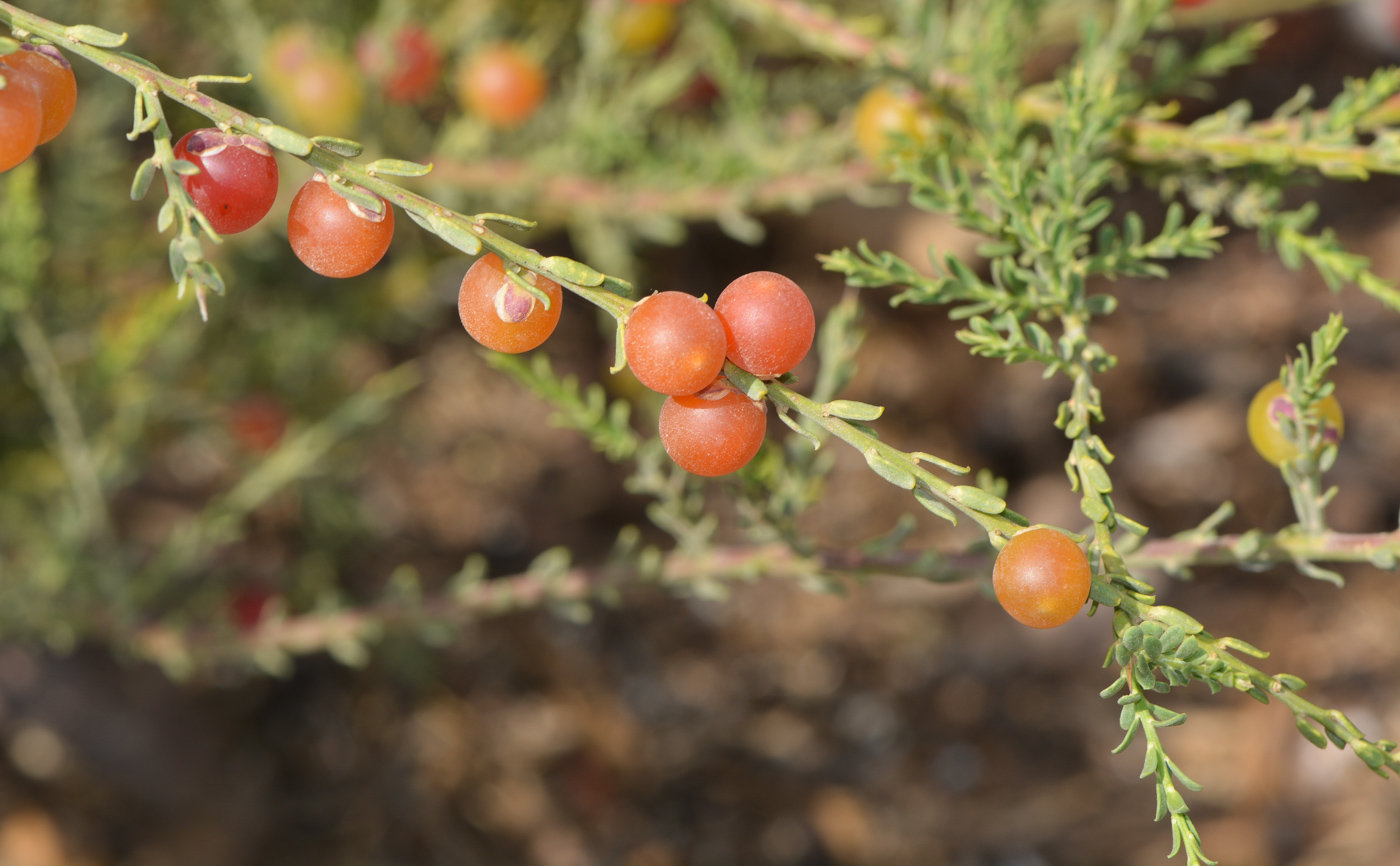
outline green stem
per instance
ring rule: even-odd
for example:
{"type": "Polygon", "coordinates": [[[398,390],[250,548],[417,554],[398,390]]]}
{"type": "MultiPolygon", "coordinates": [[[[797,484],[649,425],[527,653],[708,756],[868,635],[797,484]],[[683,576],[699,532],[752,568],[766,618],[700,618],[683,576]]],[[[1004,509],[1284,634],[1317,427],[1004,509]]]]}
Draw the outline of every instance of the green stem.
{"type": "Polygon", "coordinates": [[[70,391],[64,381],[61,368],[41,325],[27,308],[12,312],[14,333],[34,377],[37,391],[54,425],[59,456],[73,490],[83,537],[110,537],[112,528],[95,459],[87,443],[79,413],[70,391]]]}

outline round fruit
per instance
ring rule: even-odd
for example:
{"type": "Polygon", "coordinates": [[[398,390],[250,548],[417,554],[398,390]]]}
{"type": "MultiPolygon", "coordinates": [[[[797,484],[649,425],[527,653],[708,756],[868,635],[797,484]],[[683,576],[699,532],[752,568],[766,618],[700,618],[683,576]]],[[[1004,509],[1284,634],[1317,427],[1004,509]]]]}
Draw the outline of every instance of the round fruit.
{"type": "MultiPolygon", "coordinates": [[[[1253,445],[1263,458],[1276,466],[1297,458],[1299,452],[1284,435],[1280,427],[1280,416],[1296,419],[1295,408],[1280,380],[1273,380],[1262,388],[1251,401],[1247,416],[1248,434],[1253,445]]],[[[1344,421],[1341,407],[1334,396],[1330,395],[1316,403],[1316,410],[1323,424],[1324,442],[1333,443],[1339,441],[1344,431],[1344,421]]]]}
{"type": "Polygon", "coordinates": [[[674,6],[668,4],[632,2],[623,5],[617,11],[612,24],[614,38],[618,46],[625,52],[639,54],[654,50],[670,39],[676,29],[677,15],[674,6]]]}
{"type": "Polygon", "coordinates": [[[258,627],[275,595],[268,587],[258,584],[250,584],[237,588],[227,600],[229,615],[240,631],[249,632],[258,627]]]}
{"type": "Polygon", "coordinates": [[[458,98],[463,107],[475,113],[491,125],[500,128],[516,126],[528,119],[545,99],[548,86],[545,72],[538,62],[519,48],[509,44],[501,44],[482,50],[457,72],[456,83],[458,98]]]}
{"type": "Polygon", "coordinates": [[[258,454],[270,452],[279,444],[287,429],[290,418],[286,409],[278,400],[263,396],[251,396],[239,400],[229,405],[225,415],[225,426],[230,436],[242,450],[258,454]]]}
{"type": "Polygon", "coordinates": [[[358,121],[364,100],[363,83],[356,65],[342,55],[325,48],[317,31],[302,24],[281,28],[269,41],[263,59],[268,90],[295,125],[308,130],[313,134],[343,135],[353,131],[358,121]]]}
{"type": "Polygon", "coordinates": [[[909,142],[901,142],[901,136],[916,145],[926,142],[931,136],[929,115],[921,106],[913,93],[897,91],[889,85],[879,85],[867,92],[857,104],[854,119],[855,138],[858,147],[871,163],[884,168],[890,167],[890,150],[902,146],[908,146],[909,142]]]}
{"type": "Polygon", "coordinates": [[[488,253],[477,260],[463,278],[459,293],[459,314],[464,327],[475,340],[488,348],[504,353],[520,353],[536,348],[551,335],[558,323],[562,308],[562,290],[557,283],[527,271],[520,276],[545,292],[550,299],[549,310],[532,295],[518,286],[507,276],[502,260],[495,253],[488,253]]]}
{"type": "Polygon", "coordinates": [[[394,215],[392,207],[381,199],[382,213],[376,214],[353,203],[331,190],[323,175],[318,172],[297,194],[291,205],[288,221],[288,238],[294,252],[301,261],[318,274],[331,277],[350,277],[364,273],[377,264],[387,250],[393,235],[394,215]]]}
{"type": "Polygon", "coordinates": [[[431,94],[441,74],[442,62],[441,52],[426,29],[418,24],[405,24],[388,40],[378,34],[368,31],[357,40],[355,53],[361,67],[372,80],[379,82],[388,100],[401,103],[413,103],[421,101],[431,94]]]}
{"type": "Polygon", "coordinates": [[[21,163],[31,155],[38,143],[42,124],[41,106],[39,100],[31,90],[17,82],[20,76],[14,69],[0,68],[0,73],[6,80],[7,86],[0,90],[0,172],[8,171],[21,163]]]}
{"type": "Polygon", "coordinates": [[[187,132],[174,146],[174,155],[201,168],[200,174],[181,176],[181,184],[215,231],[221,234],[233,234],[247,230],[260,221],[272,207],[278,191],[278,168],[270,146],[253,136],[227,133],[211,127],[187,132]]]}
{"type": "Polygon", "coordinates": [[[755,401],[736,391],[722,378],[699,393],[668,397],[660,411],[659,434],[666,452],[680,467],[693,474],[710,477],[728,474],[746,465],[760,449],[766,430],[766,406],[760,401],[755,401]]]}
{"type": "Polygon", "coordinates": [[[999,603],[1018,622],[1034,628],[1053,628],[1070,620],[1087,600],[1092,580],[1089,564],[1083,550],[1066,535],[1054,529],[1041,527],[1024,530],[1014,535],[998,555],[993,568],[993,588],[999,603]]]}
{"type": "Polygon", "coordinates": [[[641,383],[652,390],[672,396],[694,394],[712,383],[723,366],[726,348],[725,329],[718,315],[700,299],[682,292],[668,291],[651,296],[638,303],[631,312],[626,327],[624,345],[628,365],[641,383]]]}
{"type": "Polygon", "coordinates": [[[728,358],[741,368],[759,377],[774,377],[790,371],[806,356],[815,336],[815,318],[812,306],[805,293],[795,282],[778,273],[761,271],[741,276],[726,287],[716,300],[715,309],[725,328],[728,358]]]}
{"type": "MultiPolygon", "coordinates": [[[[58,49],[53,46],[25,44],[16,52],[0,57],[0,63],[15,71],[14,80],[33,91],[41,104],[41,126],[38,143],[43,144],[55,138],[68,124],[76,105],[77,89],[71,65],[58,49]]],[[[0,70],[9,79],[9,70],[0,70]]]]}

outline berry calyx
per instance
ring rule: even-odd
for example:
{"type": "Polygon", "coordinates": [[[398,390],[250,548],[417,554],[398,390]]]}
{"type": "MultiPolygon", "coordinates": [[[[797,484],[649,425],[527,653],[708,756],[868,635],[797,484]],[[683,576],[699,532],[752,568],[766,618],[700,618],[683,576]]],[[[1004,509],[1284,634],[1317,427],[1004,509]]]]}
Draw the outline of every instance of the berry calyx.
{"type": "Polygon", "coordinates": [[[682,292],[668,291],[645,298],[632,309],[626,326],[624,345],[628,365],[641,383],[655,392],[674,396],[694,394],[712,383],[723,367],[726,349],[725,328],[716,312],[698,298],[682,292]]]}
{"type": "MultiPolygon", "coordinates": [[[[1300,453],[1282,432],[1280,419],[1284,417],[1297,421],[1296,409],[1281,381],[1273,380],[1260,389],[1250,403],[1247,415],[1248,435],[1257,452],[1269,462],[1277,466],[1297,458],[1300,453]]],[[[1341,407],[1334,395],[1328,395],[1314,406],[1323,425],[1324,442],[1337,443],[1344,433],[1344,419],[1341,407]]]]}
{"type": "Polygon", "coordinates": [[[38,144],[45,144],[61,133],[71,118],[76,104],[77,88],[71,65],[58,49],[50,45],[25,44],[16,52],[0,57],[0,63],[14,71],[13,77],[8,70],[0,70],[9,79],[32,90],[40,102],[41,122],[38,144]]]}
{"type": "Polygon", "coordinates": [[[342,197],[332,190],[323,175],[319,172],[298,191],[291,205],[288,220],[288,238],[294,252],[301,261],[318,274],[339,278],[355,276],[364,273],[377,264],[387,250],[393,235],[394,215],[392,208],[380,198],[382,212],[374,213],[342,197]]]}
{"type": "Polygon", "coordinates": [[[484,49],[471,58],[458,72],[456,82],[458,98],[463,107],[479,116],[492,126],[502,128],[517,126],[532,116],[547,95],[548,83],[544,70],[536,60],[518,47],[506,43],[484,49]]]}
{"type": "Polygon", "coordinates": [[[499,352],[516,353],[528,351],[541,345],[554,331],[562,311],[562,289],[557,283],[531,272],[521,274],[522,278],[546,293],[551,302],[548,311],[540,301],[509,278],[502,260],[494,253],[487,253],[474,263],[462,280],[458,302],[460,319],[467,332],[482,345],[499,352]]]}
{"type": "Polygon", "coordinates": [[[1020,531],[1011,538],[998,555],[993,568],[993,588],[998,602],[1018,622],[1034,628],[1053,628],[1068,622],[1086,602],[1092,583],[1090,567],[1083,550],[1065,534],[1052,528],[1038,527],[1020,531]]]}
{"type": "Polygon", "coordinates": [[[755,456],[762,444],[766,430],[766,408],[764,403],[752,400],[732,388],[726,380],[720,378],[697,394],[667,397],[659,415],[659,433],[664,449],[675,463],[692,474],[709,477],[727,474],[742,468],[755,456]]]}
{"type": "Polygon", "coordinates": [[[815,315],[807,295],[794,281],[776,272],[762,271],[744,275],[730,283],[716,299],[715,309],[725,329],[727,357],[740,368],[757,376],[770,378],[790,371],[807,355],[815,335],[815,315]]]}
{"type": "Polygon", "coordinates": [[[174,146],[174,156],[189,161],[202,170],[198,174],[181,176],[181,184],[215,231],[221,234],[232,234],[244,231],[256,224],[267,214],[276,199],[279,177],[277,165],[270,146],[253,136],[228,133],[208,127],[186,133],[174,146]]]}

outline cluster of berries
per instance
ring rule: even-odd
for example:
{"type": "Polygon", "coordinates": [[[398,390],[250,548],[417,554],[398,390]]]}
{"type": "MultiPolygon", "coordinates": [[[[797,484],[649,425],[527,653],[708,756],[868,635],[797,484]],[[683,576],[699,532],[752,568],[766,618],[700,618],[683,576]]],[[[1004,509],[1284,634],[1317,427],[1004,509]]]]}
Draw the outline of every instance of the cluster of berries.
{"type": "Polygon", "coordinates": [[[12,53],[0,56],[0,77],[5,83],[0,92],[0,173],[20,164],[31,155],[37,146],[53,139],[66,127],[76,105],[77,89],[71,65],[56,48],[48,45],[25,45],[12,53]]]}
{"type": "MultiPolygon", "coordinates": [[[[760,447],[766,431],[766,406],[735,390],[721,374],[726,358],[745,371],[765,379],[789,372],[806,356],[815,335],[815,315],[804,290],[784,275],[765,271],[746,274],[724,288],[712,309],[703,300],[682,292],[666,291],[645,298],[632,309],[625,326],[624,348],[631,370],[643,385],[668,397],[660,413],[659,432],[666,451],[679,466],[694,474],[711,477],[730,473],[749,463],[760,447]]],[[[527,352],[545,342],[559,320],[562,292],[556,283],[533,273],[509,271],[497,255],[482,256],[465,275],[459,293],[459,315],[469,335],[488,348],[509,353],[527,352]],[[548,309],[522,285],[524,281],[551,300],[548,309]]]]}

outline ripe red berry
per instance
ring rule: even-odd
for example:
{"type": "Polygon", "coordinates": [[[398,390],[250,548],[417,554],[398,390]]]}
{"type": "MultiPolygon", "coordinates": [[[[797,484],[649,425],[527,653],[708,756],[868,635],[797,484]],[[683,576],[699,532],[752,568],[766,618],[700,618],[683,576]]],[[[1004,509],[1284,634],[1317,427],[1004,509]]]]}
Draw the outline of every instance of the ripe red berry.
{"type": "Polygon", "coordinates": [[[682,468],[694,474],[709,477],[731,473],[746,465],[760,449],[766,430],[766,406],[760,401],[755,401],[736,391],[722,378],[699,393],[668,397],[660,411],[659,434],[667,454],[682,468]]]}
{"type": "Polygon", "coordinates": [[[32,91],[18,83],[19,75],[12,69],[0,68],[0,74],[6,78],[7,86],[0,90],[0,172],[8,171],[21,163],[31,155],[38,143],[42,122],[40,102],[32,91]]]}
{"type": "Polygon", "coordinates": [[[389,38],[373,32],[366,32],[357,40],[355,53],[361,67],[370,78],[379,83],[388,100],[401,103],[412,103],[421,101],[431,94],[441,74],[442,64],[441,52],[426,29],[418,24],[405,24],[389,38]]]}
{"type": "Polygon", "coordinates": [[[240,448],[248,452],[260,454],[270,452],[279,444],[286,431],[289,421],[289,415],[285,407],[274,398],[263,396],[251,396],[236,401],[228,406],[225,416],[225,426],[229,434],[240,448]]]}
{"type": "Polygon", "coordinates": [[[275,597],[274,592],[269,588],[260,584],[248,584],[236,589],[228,600],[229,613],[234,623],[240,631],[249,632],[257,628],[264,616],[270,603],[275,597]]]}
{"type": "Polygon", "coordinates": [[[292,203],[288,219],[288,238],[294,252],[301,261],[318,274],[331,277],[350,277],[364,273],[377,264],[387,250],[393,235],[394,215],[392,207],[381,199],[382,213],[375,214],[336,194],[319,171],[297,194],[292,203]]]}
{"type": "Polygon", "coordinates": [[[651,296],[638,303],[631,312],[626,326],[624,347],[629,367],[643,385],[659,393],[676,396],[694,394],[714,381],[723,366],[726,344],[724,327],[715,311],[698,298],[681,292],[669,291],[651,296]]]}
{"type": "Polygon", "coordinates": [[[528,119],[544,100],[548,87],[545,71],[536,60],[519,48],[507,43],[490,47],[478,53],[457,72],[456,83],[458,98],[464,109],[472,111],[493,126],[501,128],[516,126],[528,119]]]}
{"type": "Polygon", "coordinates": [[[9,79],[30,89],[40,101],[41,121],[38,144],[46,143],[61,133],[69,121],[75,108],[77,93],[76,84],[71,65],[57,48],[47,45],[42,46],[26,44],[21,46],[19,51],[0,57],[0,62],[10,69],[0,69],[9,79]]]}
{"type": "Polygon", "coordinates": [[[724,325],[728,358],[741,368],[759,377],[774,377],[790,371],[807,355],[815,335],[815,318],[812,306],[805,293],[796,283],[781,274],[761,270],[741,276],[723,290],[716,301],[715,310],[724,325]]]}
{"type": "Polygon", "coordinates": [[[459,316],[468,333],[481,344],[498,352],[519,353],[536,348],[552,334],[558,322],[562,308],[562,291],[558,283],[526,271],[522,277],[545,292],[551,301],[549,309],[507,277],[502,259],[494,253],[488,253],[477,260],[464,276],[459,293],[459,316]]]}
{"type": "Polygon", "coordinates": [[[993,588],[999,603],[1018,622],[1036,628],[1053,628],[1070,620],[1087,600],[1092,580],[1087,558],[1079,546],[1065,534],[1051,528],[1039,527],[1021,531],[1013,536],[997,557],[993,570],[993,588]]]}
{"type": "Polygon", "coordinates": [[[255,137],[224,132],[207,127],[186,133],[174,147],[174,156],[191,162],[201,169],[200,174],[181,176],[181,183],[199,210],[218,234],[233,234],[247,230],[260,221],[272,207],[278,191],[278,168],[270,147],[255,137]]]}

